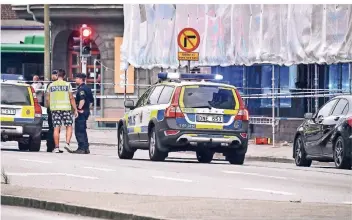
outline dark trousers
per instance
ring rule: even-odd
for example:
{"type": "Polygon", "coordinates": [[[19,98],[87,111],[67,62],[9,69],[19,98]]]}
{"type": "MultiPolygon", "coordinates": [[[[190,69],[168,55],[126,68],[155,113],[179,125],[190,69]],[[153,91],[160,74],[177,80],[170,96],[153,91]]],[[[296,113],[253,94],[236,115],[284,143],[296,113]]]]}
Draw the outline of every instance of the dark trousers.
{"type": "Polygon", "coordinates": [[[48,117],[48,122],[49,128],[46,139],[47,141],[47,151],[49,152],[53,151],[53,150],[55,147],[53,135],[53,133],[54,127],[53,129],[52,115],[50,110],[48,107],[47,111],[48,117]]]}
{"type": "Polygon", "coordinates": [[[83,150],[88,150],[89,148],[88,138],[87,133],[87,122],[89,115],[89,113],[79,113],[78,117],[75,120],[75,134],[77,141],[78,145],[78,149],[83,150]]]}

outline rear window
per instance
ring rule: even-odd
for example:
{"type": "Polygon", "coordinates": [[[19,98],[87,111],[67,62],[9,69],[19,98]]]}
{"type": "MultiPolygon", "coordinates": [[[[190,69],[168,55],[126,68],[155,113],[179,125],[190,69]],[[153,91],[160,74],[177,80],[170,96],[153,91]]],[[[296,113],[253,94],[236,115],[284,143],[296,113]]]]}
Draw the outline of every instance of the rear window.
{"type": "Polygon", "coordinates": [[[11,85],[7,84],[1,84],[1,104],[12,105],[31,105],[30,98],[28,90],[28,87],[24,86],[11,85]]]}
{"type": "Polygon", "coordinates": [[[197,88],[189,88],[185,87],[183,101],[186,108],[209,108],[211,107],[221,109],[235,109],[236,104],[232,89],[231,88],[227,89],[222,88],[214,86],[202,86],[197,88]]]}

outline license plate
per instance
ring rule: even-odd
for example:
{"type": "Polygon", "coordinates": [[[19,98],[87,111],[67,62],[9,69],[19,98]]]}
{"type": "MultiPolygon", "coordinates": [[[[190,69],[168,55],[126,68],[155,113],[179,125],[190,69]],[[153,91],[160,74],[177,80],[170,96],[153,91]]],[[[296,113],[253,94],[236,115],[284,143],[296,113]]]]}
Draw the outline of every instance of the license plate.
{"type": "Polygon", "coordinates": [[[6,115],[15,115],[16,114],[16,110],[14,109],[6,109],[2,108],[1,110],[1,114],[6,115]]]}
{"type": "Polygon", "coordinates": [[[206,122],[219,123],[223,123],[223,116],[221,115],[196,115],[196,118],[197,122],[206,122]]]}
{"type": "Polygon", "coordinates": [[[43,127],[49,127],[48,122],[49,121],[43,121],[43,127]]]}

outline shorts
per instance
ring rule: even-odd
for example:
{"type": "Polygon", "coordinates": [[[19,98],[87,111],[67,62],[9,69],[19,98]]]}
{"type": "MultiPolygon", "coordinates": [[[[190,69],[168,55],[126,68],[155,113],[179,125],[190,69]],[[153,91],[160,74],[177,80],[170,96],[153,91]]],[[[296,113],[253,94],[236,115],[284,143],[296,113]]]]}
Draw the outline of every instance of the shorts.
{"type": "Polygon", "coordinates": [[[72,113],[71,111],[66,111],[54,110],[56,111],[51,111],[52,117],[53,128],[54,127],[58,127],[62,126],[63,123],[64,125],[65,126],[72,126],[73,122],[73,118],[72,113]]]}

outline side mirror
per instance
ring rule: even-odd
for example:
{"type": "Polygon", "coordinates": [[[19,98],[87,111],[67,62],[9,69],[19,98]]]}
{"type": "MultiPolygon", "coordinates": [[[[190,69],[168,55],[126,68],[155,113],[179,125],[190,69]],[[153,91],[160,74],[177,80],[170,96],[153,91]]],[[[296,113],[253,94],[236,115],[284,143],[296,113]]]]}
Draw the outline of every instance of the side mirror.
{"type": "Polygon", "coordinates": [[[312,119],[313,117],[313,113],[305,113],[304,116],[305,119],[312,119]]]}
{"type": "Polygon", "coordinates": [[[126,100],[124,104],[125,107],[131,109],[133,109],[135,107],[134,102],[133,100],[126,100]]]}

